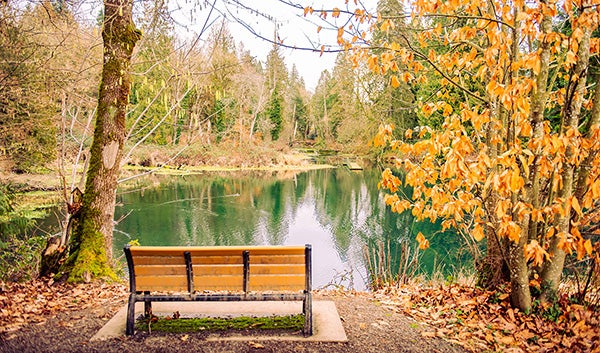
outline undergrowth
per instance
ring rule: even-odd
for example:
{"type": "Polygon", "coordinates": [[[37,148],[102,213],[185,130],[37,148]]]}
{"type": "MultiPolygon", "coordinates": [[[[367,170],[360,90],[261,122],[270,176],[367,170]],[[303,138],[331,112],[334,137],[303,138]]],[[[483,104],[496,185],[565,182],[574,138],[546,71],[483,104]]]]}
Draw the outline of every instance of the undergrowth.
{"type": "Polygon", "coordinates": [[[18,281],[27,280],[33,278],[37,273],[40,254],[44,245],[45,237],[37,235],[32,235],[31,232],[37,222],[34,219],[37,214],[29,214],[22,210],[15,210],[15,202],[16,194],[14,188],[9,185],[0,185],[0,281],[18,281]]]}

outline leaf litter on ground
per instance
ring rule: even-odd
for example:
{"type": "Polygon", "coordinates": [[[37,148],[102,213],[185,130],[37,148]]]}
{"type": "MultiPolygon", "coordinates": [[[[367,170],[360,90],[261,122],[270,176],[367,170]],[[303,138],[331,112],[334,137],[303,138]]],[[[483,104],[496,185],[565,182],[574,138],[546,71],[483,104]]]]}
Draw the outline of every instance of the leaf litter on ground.
{"type": "Polygon", "coordinates": [[[460,345],[473,352],[488,351],[517,352],[600,352],[600,320],[598,316],[598,308],[587,308],[581,305],[570,303],[567,295],[561,296],[557,302],[558,308],[538,304],[536,314],[526,314],[511,307],[509,293],[505,292],[491,291],[456,284],[431,287],[411,286],[386,288],[374,293],[374,297],[385,305],[416,320],[427,324],[431,328],[421,333],[425,337],[439,337],[460,345]],[[555,313],[554,317],[548,313],[555,313]]]}
{"type": "MultiPolygon", "coordinates": [[[[425,328],[422,332],[422,337],[439,337],[475,352],[486,351],[521,352],[600,352],[600,318],[597,311],[571,302],[567,296],[559,297],[560,310],[551,319],[542,314],[525,314],[511,307],[507,288],[505,292],[496,292],[453,284],[428,287],[417,285],[392,287],[372,293],[359,293],[396,312],[413,318],[417,325],[425,328]]],[[[106,310],[107,319],[111,312],[108,308],[123,305],[128,295],[126,286],[120,283],[95,282],[84,284],[57,284],[48,279],[38,279],[23,283],[3,283],[0,287],[0,334],[10,339],[10,334],[29,324],[42,324],[61,313],[71,313],[71,321],[61,322],[66,327],[73,324],[73,313],[83,309],[106,310]]],[[[383,321],[375,324],[385,330],[387,322],[383,321]]],[[[545,308],[547,313],[552,308],[545,308]]]]}
{"type": "MultiPolygon", "coordinates": [[[[102,310],[111,305],[121,304],[127,296],[126,287],[120,283],[97,282],[82,284],[56,284],[52,279],[44,278],[21,283],[3,283],[0,292],[0,334],[7,334],[15,331],[28,324],[41,324],[63,312],[71,312],[90,308],[102,310]]],[[[74,323],[66,321],[60,323],[67,328],[74,323]]]]}

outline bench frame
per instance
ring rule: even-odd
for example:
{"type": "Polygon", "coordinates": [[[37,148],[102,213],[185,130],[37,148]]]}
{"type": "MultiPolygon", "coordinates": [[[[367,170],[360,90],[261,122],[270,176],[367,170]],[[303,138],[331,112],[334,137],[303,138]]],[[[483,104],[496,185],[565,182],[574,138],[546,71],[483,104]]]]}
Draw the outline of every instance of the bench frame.
{"type": "MultiPolygon", "coordinates": [[[[182,257],[184,255],[187,279],[187,291],[180,293],[160,293],[145,291],[137,291],[136,286],[135,264],[130,245],[126,244],[124,250],[129,272],[130,292],[127,311],[126,335],[134,335],[135,313],[135,302],[144,302],[144,312],[146,316],[152,315],[152,302],[197,301],[303,301],[302,310],[305,317],[303,332],[305,336],[313,335],[312,300],[312,249],[310,243],[304,246],[305,285],[303,292],[299,292],[262,293],[249,290],[251,258],[249,250],[240,251],[243,264],[243,284],[239,292],[225,293],[218,292],[214,293],[196,293],[194,286],[194,281],[192,257],[185,247],[169,247],[177,250],[181,249],[182,257]]],[[[284,246],[273,246],[272,249],[285,248],[284,246]]],[[[151,250],[157,247],[142,247],[151,250]]],[[[253,249],[250,245],[247,249],[253,249]]],[[[229,247],[218,247],[224,249],[229,247]]]]}

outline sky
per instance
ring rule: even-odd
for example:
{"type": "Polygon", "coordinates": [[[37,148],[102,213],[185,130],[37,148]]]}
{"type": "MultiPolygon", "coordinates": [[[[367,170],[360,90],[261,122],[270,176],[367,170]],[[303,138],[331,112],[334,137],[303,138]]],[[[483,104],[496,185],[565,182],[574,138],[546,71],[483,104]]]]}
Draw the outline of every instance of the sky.
{"type": "MultiPolygon", "coordinates": [[[[208,17],[210,23],[218,25],[224,17],[228,20],[230,31],[237,42],[243,42],[245,49],[250,51],[252,55],[264,63],[269,52],[274,45],[265,39],[273,40],[276,25],[279,39],[287,46],[293,46],[301,48],[316,48],[320,50],[321,45],[336,45],[337,30],[331,29],[331,25],[323,22],[315,15],[305,17],[302,9],[298,9],[277,0],[171,0],[172,14],[180,30],[192,37],[200,33],[208,17]],[[211,13],[210,8],[214,2],[215,8],[211,13]],[[317,31],[318,25],[323,27],[321,31],[317,31]]],[[[280,51],[284,58],[289,71],[293,64],[304,79],[307,89],[314,91],[322,71],[326,69],[332,71],[337,53],[324,53],[280,47],[280,51]]],[[[312,6],[315,10],[325,8],[330,9],[337,7],[345,9],[345,0],[315,1],[295,0],[303,7],[312,6]]],[[[373,10],[376,5],[376,0],[362,0],[362,6],[369,10],[373,10]]],[[[350,0],[350,8],[353,12],[357,7],[350,0]]],[[[200,39],[205,40],[208,36],[209,30],[200,39]]]]}
{"type": "MultiPolygon", "coordinates": [[[[276,25],[279,38],[285,46],[308,49],[315,48],[316,51],[303,50],[280,47],[280,52],[284,58],[289,71],[294,64],[304,80],[307,89],[314,91],[323,70],[332,70],[337,53],[320,53],[321,44],[337,50],[337,26],[347,19],[342,16],[336,20],[329,16],[327,22],[321,21],[317,14],[320,9],[330,10],[334,8],[347,9],[352,13],[357,8],[363,8],[374,14],[377,0],[349,0],[349,5],[344,4],[347,0],[165,0],[168,4],[168,8],[175,23],[175,31],[185,39],[192,41],[201,33],[199,44],[203,45],[208,38],[211,25],[220,25],[222,19],[226,18],[231,33],[237,42],[244,42],[244,48],[260,61],[264,63],[273,46],[272,42],[276,25]],[[316,12],[312,15],[304,16],[303,7],[311,6],[316,12]],[[299,4],[299,9],[285,3],[299,4]],[[316,30],[321,25],[321,31],[316,30]]],[[[87,20],[95,22],[102,7],[102,0],[83,0],[78,6],[87,20]]],[[[146,4],[153,5],[156,0],[134,0],[134,5],[146,4]]]]}

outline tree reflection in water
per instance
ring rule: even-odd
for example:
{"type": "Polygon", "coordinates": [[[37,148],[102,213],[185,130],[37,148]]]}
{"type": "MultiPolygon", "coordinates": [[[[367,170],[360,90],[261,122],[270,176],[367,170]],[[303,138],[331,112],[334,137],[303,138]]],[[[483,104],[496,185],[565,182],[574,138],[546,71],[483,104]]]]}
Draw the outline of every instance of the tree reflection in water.
{"type": "Polygon", "coordinates": [[[314,288],[330,285],[366,289],[368,278],[364,255],[365,247],[372,249],[381,243],[389,244],[390,267],[397,270],[400,259],[398,255],[403,240],[416,247],[415,236],[420,231],[431,239],[431,248],[422,253],[418,271],[429,274],[436,265],[437,269],[450,270],[455,266],[469,265],[469,254],[456,254],[461,245],[459,238],[448,232],[431,237],[435,233],[440,231],[439,225],[415,222],[409,211],[399,215],[391,212],[384,204],[382,195],[377,187],[381,171],[374,169],[358,173],[343,168],[296,172],[218,172],[186,176],[153,176],[137,181],[119,194],[116,220],[126,215],[115,227],[115,254],[131,239],[138,239],[142,245],[246,245],[313,244],[314,288]]]}

